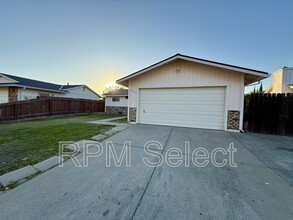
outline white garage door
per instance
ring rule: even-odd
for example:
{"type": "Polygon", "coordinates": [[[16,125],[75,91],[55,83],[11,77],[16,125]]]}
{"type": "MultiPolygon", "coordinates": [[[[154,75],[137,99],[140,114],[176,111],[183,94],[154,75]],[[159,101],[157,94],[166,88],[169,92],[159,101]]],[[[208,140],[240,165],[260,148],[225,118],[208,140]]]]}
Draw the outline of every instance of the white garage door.
{"type": "Polygon", "coordinates": [[[207,87],[205,88],[182,88],[160,89],[140,89],[139,113],[138,118],[139,123],[164,125],[188,127],[212,129],[218,129],[222,130],[224,126],[225,87],[207,87]]]}

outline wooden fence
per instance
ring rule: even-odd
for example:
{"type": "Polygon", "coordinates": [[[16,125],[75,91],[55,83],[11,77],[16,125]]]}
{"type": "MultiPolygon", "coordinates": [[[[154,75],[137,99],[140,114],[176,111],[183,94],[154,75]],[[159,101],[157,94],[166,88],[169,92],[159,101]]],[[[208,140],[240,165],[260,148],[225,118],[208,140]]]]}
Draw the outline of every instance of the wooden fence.
{"type": "Polygon", "coordinates": [[[104,112],[105,108],[105,102],[103,101],[92,100],[80,99],[76,99],[53,97],[49,97],[47,98],[42,98],[24,101],[9,103],[0,104],[0,121],[21,119],[24,118],[42,116],[48,116],[59,115],[72,114],[92,112],[104,112]]]}
{"type": "Polygon", "coordinates": [[[253,94],[246,97],[245,100],[244,126],[244,130],[247,132],[284,135],[293,135],[293,94],[253,94]]]}

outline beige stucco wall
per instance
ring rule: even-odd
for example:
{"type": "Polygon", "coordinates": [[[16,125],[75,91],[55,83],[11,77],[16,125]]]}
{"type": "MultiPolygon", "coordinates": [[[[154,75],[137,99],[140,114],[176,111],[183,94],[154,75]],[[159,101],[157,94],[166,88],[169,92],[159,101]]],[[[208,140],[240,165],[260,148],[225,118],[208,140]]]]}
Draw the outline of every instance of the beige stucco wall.
{"type": "Polygon", "coordinates": [[[235,110],[240,111],[241,118],[240,127],[242,128],[244,93],[244,74],[237,72],[218,68],[192,62],[180,60],[176,60],[141,75],[129,80],[129,108],[133,107],[138,108],[139,100],[139,88],[165,88],[188,87],[204,87],[211,86],[215,87],[222,86],[226,86],[226,110],[235,110]]]}

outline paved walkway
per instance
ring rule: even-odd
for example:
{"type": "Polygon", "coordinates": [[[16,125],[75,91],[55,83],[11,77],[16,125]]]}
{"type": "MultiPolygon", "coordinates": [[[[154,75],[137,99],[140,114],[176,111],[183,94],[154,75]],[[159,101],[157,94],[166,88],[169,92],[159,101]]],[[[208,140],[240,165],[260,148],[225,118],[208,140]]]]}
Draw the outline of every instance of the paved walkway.
{"type": "Polygon", "coordinates": [[[124,117],[119,117],[104,119],[95,121],[87,122],[90,123],[96,124],[111,125],[121,127],[128,127],[131,125],[127,123],[123,123],[111,122],[112,120],[116,120],[126,118],[126,116],[122,116],[124,117]]]}
{"type": "MultiPolygon", "coordinates": [[[[134,125],[118,133],[105,140],[113,142],[118,156],[122,152],[124,141],[131,141],[131,167],[125,167],[125,159],[120,167],[114,166],[113,159],[110,167],[106,167],[106,150],[97,158],[91,158],[88,167],[75,168],[72,160],[68,160],[64,163],[64,167],[56,167],[46,172],[10,191],[0,195],[0,219],[20,219],[24,220],[41,219],[153,219],[273,219],[292,219],[293,213],[293,188],[283,179],[254,154],[242,143],[228,132],[220,131],[159,126],[143,125],[134,125]],[[227,148],[232,141],[237,149],[235,161],[238,165],[237,168],[226,166],[219,168],[210,165],[200,168],[183,164],[175,168],[168,166],[165,162],[157,168],[146,166],[143,160],[147,159],[151,162],[158,161],[156,156],[147,154],[144,150],[145,143],[151,140],[161,142],[163,149],[152,152],[161,152],[165,158],[167,151],[175,147],[184,151],[184,145],[186,141],[190,142],[190,152],[185,152],[184,159],[192,158],[192,151],[199,147],[204,147],[210,152],[217,147],[227,148]]],[[[77,156],[78,161],[83,162],[83,152],[77,156]]],[[[262,143],[262,139],[256,139],[256,147],[262,143]]],[[[92,148],[90,152],[96,152],[97,148],[92,148]]],[[[280,146],[284,143],[278,138],[280,146]]]]}

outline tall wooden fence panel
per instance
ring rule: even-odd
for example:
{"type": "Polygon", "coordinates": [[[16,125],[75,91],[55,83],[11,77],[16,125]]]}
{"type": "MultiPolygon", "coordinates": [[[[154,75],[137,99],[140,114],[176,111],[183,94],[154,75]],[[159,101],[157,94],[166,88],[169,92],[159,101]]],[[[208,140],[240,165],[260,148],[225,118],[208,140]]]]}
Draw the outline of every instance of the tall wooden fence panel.
{"type": "Polygon", "coordinates": [[[293,94],[287,93],[289,94],[252,94],[246,97],[245,100],[244,126],[244,130],[247,132],[284,135],[293,135],[293,94]]]}
{"type": "Polygon", "coordinates": [[[9,120],[14,120],[24,118],[42,116],[48,116],[70,114],[84,113],[95,112],[104,112],[105,108],[105,102],[103,101],[92,100],[80,99],[60,98],[54,97],[47,98],[42,98],[24,101],[9,103],[0,104],[0,121],[9,120]]]}

